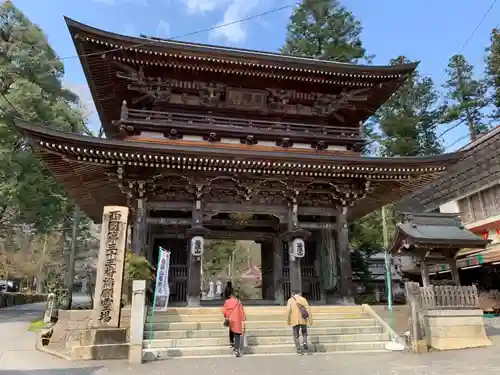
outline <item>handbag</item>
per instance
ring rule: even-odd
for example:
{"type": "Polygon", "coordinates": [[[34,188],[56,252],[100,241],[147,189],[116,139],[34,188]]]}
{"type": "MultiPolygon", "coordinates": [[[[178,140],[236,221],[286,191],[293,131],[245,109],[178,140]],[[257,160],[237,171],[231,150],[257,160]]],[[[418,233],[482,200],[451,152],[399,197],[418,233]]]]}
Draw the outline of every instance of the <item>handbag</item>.
{"type": "Polygon", "coordinates": [[[231,311],[228,315],[228,316],[224,318],[223,323],[223,327],[224,327],[228,328],[230,324],[229,318],[230,318],[235,309],[239,306],[240,302],[239,299],[236,305],[231,311]]]}
{"type": "Polygon", "coordinates": [[[306,307],[296,301],[298,300],[294,299],[296,298],[292,296],[292,297],[296,303],[299,309],[301,315],[303,319],[308,320],[309,318],[309,312],[308,312],[306,307]]]}

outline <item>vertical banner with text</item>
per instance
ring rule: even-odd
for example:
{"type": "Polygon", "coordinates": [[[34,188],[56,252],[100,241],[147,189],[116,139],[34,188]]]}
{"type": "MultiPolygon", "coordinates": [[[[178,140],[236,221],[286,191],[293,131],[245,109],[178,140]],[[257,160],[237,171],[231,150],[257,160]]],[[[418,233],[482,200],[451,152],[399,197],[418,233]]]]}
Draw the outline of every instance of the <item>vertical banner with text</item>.
{"type": "Polygon", "coordinates": [[[167,309],[170,292],[168,279],[169,275],[170,259],[171,252],[159,247],[159,253],[157,269],[156,282],[154,304],[154,309],[157,311],[166,311],[167,309]]]}

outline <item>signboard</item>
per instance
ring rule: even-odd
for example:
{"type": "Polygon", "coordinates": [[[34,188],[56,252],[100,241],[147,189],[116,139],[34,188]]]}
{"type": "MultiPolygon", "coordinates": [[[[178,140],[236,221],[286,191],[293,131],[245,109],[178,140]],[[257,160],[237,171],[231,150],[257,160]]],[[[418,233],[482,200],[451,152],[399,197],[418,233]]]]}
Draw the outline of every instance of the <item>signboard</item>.
{"type": "Polygon", "coordinates": [[[154,298],[154,307],[155,311],[166,311],[167,309],[170,292],[168,280],[170,263],[170,252],[160,247],[159,250],[159,255],[157,268],[156,281],[155,293],[154,298]]]}

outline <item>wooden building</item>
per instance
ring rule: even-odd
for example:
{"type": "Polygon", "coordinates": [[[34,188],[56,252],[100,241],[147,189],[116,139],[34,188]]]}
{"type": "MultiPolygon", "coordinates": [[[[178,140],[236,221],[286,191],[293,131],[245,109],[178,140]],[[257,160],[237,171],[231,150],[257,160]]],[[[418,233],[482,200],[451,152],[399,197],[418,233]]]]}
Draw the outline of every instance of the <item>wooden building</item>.
{"type": "Polygon", "coordinates": [[[127,205],[132,208],[132,251],[146,255],[155,263],[159,245],[171,251],[171,301],[197,306],[200,299],[200,261],[187,244],[193,236],[223,239],[255,240],[261,243],[264,299],[283,304],[292,289],[301,289],[313,300],[327,304],[353,296],[347,223],[400,198],[435,179],[460,158],[461,153],[415,158],[376,158],[360,156],[364,143],[362,125],[412,73],[417,64],[393,66],[363,66],[284,56],[279,54],[169,41],[127,37],[99,30],[68,19],[67,23],[79,55],[107,138],[103,139],[60,132],[18,120],[17,125],[29,140],[37,155],[73,199],[95,221],[99,223],[104,205],[127,205]]]}
{"type": "MultiPolygon", "coordinates": [[[[493,280],[493,274],[489,271],[496,271],[493,284],[497,284],[499,278],[497,269],[500,264],[500,152],[500,125],[466,145],[461,151],[465,156],[441,177],[423,188],[419,189],[396,205],[398,210],[417,212],[436,212],[460,215],[463,225],[478,236],[490,241],[489,245],[484,248],[469,248],[461,250],[457,255],[457,268],[463,270],[461,277],[469,283],[473,282],[493,280]],[[483,278],[478,272],[485,265],[488,266],[483,278]]],[[[430,267],[429,271],[431,276],[448,277],[453,269],[445,262],[430,267]]]]}

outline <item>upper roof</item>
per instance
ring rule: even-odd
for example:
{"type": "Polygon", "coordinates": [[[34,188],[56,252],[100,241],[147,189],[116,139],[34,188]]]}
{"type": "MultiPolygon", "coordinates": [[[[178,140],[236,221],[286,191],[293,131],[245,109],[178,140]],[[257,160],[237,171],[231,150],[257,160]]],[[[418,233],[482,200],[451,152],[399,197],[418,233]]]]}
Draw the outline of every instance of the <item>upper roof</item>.
{"type": "Polygon", "coordinates": [[[184,142],[165,140],[157,141],[133,140],[112,140],[65,133],[39,125],[33,125],[21,120],[16,120],[16,126],[27,136],[37,155],[70,196],[94,220],[99,223],[104,205],[124,205],[126,198],[120,191],[116,181],[110,180],[109,173],[115,173],[118,167],[141,168],[141,179],[171,170],[187,174],[197,170],[197,174],[210,173],[226,174],[252,179],[269,177],[302,182],[306,186],[316,180],[322,183],[353,179],[367,180],[371,182],[368,194],[349,211],[351,220],[369,213],[434,180],[461,157],[461,153],[448,154],[429,157],[402,157],[394,158],[364,157],[348,152],[310,152],[287,150],[280,148],[243,145],[231,145],[223,147],[215,147],[207,142],[184,142]]]}
{"type": "Polygon", "coordinates": [[[489,241],[477,236],[466,228],[461,222],[459,217],[455,214],[437,213],[405,213],[402,222],[397,224],[393,243],[389,251],[396,253],[401,249],[403,243],[421,250],[448,249],[454,249],[457,251],[462,248],[479,247],[484,248],[489,242],[489,241]]]}
{"type": "MultiPolygon", "coordinates": [[[[375,66],[359,65],[288,56],[275,53],[246,50],[167,40],[150,39],[125,36],[97,29],[66,18],[67,24],[72,37],[90,88],[100,118],[107,135],[116,136],[117,130],[111,121],[119,119],[121,102],[125,99],[129,104],[142,95],[129,90],[129,81],[117,77],[117,73],[142,68],[156,72],[160,69],[163,76],[189,81],[204,75],[209,75],[207,81],[214,82],[223,81],[234,86],[243,86],[255,89],[280,88],[302,92],[316,92],[334,94],[340,94],[342,90],[367,89],[365,102],[353,101],[354,111],[349,111],[349,121],[357,126],[368,118],[376,111],[416,68],[417,63],[389,66],[375,66]]],[[[338,112],[345,116],[346,109],[339,108],[338,112]]]]}

